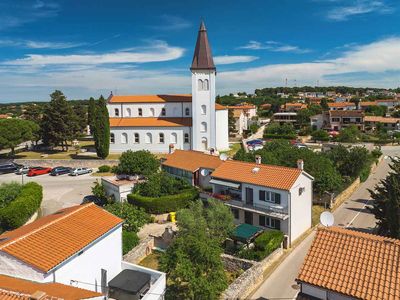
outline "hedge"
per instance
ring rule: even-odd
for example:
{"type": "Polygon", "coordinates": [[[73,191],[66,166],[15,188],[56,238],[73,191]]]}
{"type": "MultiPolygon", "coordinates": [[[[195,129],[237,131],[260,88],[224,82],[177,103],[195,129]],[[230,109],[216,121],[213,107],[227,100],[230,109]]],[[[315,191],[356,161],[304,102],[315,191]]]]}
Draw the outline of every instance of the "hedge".
{"type": "Polygon", "coordinates": [[[274,134],[264,133],[263,137],[267,139],[296,139],[296,134],[274,134]]]}
{"type": "Polygon", "coordinates": [[[279,248],[282,242],[284,237],[282,232],[278,230],[269,230],[265,231],[261,234],[255,239],[254,244],[255,245],[253,249],[246,249],[248,248],[242,250],[238,253],[239,257],[252,260],[260,261],[269,255],[274,251],[279,248]]]}
{"type": "Polygon", "coordinates": [[[98,171],[99,173],[103,173],[110,172],[111,170],[111,166],[105,165],[100,166],[98,167],[98,171]]]}
{"type": "Polygon", "coordinates": [[[123,230],[122,233],[122,244],[123,255],[127,254],[127,253],[139,244],[139,238],[136,232],[131,232],[123,230]]]}
{"type": "Polygon", "coordinates": [[[158,214],[173,212],[186,207],[190,204],[190,202],[198,198],[198,191],[192,188],[185,190],[178,194],[158,197],[148,197],[142,196],[136,193],[128,195],[128,202],[139,207],[142,207],[147,213],[158,214]]]}
{"type": "Polygon", "coordinates": [[[29,182],[23,186],[22,190],[15,200],[14,200],[8,205],[0,210],[0,225],[3,230],[12,230],[21,226],[25,224],[31,217],[40,207],[42,200],[43,194],[42,190],[42,186],[34,182],[29,182]]]}

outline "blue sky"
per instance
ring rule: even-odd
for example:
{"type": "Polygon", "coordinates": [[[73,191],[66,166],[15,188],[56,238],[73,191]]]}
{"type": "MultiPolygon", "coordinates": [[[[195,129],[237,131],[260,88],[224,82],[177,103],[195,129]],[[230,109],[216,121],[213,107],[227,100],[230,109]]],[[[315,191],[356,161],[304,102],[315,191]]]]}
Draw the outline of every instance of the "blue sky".
{"type": "Polygon", "coordinates": [[[400,78],[400,0],[223,0],[215,1],[96,0],[77,1],[73,0],[1,0],[0,5],[0,102],[47,100],[53,90],[60,89],[71,99],[80,99],[103,94],[107,97],[111,90],[118,94],[187,93],[191,91],[190,65],[200,20],[204,18],[218,71],[217,82],[217,94],[241,91],[253,92],[255,88],[271,86],[283,86],[286,78],[289,86],[314,85],[340,85],[386,87],[399,87],[400,78]]]}

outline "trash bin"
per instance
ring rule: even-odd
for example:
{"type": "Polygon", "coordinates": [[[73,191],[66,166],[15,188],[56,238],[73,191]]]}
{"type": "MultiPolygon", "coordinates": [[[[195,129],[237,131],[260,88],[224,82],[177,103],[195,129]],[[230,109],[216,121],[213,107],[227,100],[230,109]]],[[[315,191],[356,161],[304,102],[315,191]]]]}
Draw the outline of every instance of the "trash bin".
{"type": "Polygon", "coordinates": [[[176,222],[176,212],[170,212],[170,221],[174,223],[176,222]]]}

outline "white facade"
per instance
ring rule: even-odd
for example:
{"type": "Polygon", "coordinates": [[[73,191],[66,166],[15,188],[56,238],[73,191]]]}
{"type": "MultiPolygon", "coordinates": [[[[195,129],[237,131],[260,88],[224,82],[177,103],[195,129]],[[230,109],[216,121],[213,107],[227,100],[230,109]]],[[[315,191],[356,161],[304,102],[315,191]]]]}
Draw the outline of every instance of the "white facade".
{"type": "Polygon", "coordinates": [[[217,110],[216,113],[216,148],[219,150],[228,150],[229,148],[229,139],[228,118],[228,110],[224,109],[226,110],[217,110]]]}
{"type": "Polygon", "coordinates": [[[108,103],[107,107],[108,111],[110,117],[133,118],[144,117],[161,117],[188,118],[192,117],[192,103],[188,102],[177,102],[155,103],[148,103],[144,102],[142,103],[108,103]]]}
{"type": "Polygon", "coordinates": [[[131,193],[136,181],[124,180],[119,180],[118,181],[116,177],[101,177],[101,182],[104,188],[105,188],[106,195],[114,197],[115,201],[118,202],[126,202],[127,200],[127,196],[131,193]]]}

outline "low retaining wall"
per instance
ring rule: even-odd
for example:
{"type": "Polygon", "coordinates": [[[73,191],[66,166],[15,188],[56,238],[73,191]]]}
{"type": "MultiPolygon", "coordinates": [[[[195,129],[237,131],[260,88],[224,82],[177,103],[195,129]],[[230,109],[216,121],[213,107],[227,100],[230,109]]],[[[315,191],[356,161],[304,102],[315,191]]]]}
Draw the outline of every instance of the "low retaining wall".
{"type": "Polygon", "coordinates": [[[355,179],[352,184],[335,197],[334,202],[331,208],[333,210],[340,206],[344,201],[349,199],[349,198],[354,192],[354,191],[358,189],[361,183],[360,178],[355,179]]]}
{"type": "Polygon", "coordinates": [[[224,269],[230,272],[236,272],[240,270],[246,271],[247,270],[252,267],[253,267],[256,262],[251,260],[242,259],[231,255],[226,254],[222,254],[221,257],[222,260],[224,265],[224,269]]]}
{"type": "Polygon", "coordinates": [[[259,262],[249,261],[253,263],[253,266],[248,269],[233,282],[223,293],[220,298],[228,300],[235,299],[246,299],[259,284],[264,280],[263,275],[264,271],[282,255],[283,255],[283,248],[282,246],[276,250],[263,260],[259,262]]]}
{"type": "Polygon", "coordinates": [[[31,166],[37,166],[50,167],[63,166],[75,168],[76,167],[83,167],[96,168],[103,165],[113,166],[118,164],[119,160],[113,160],[91,159],[15,159],[14,162],[19,164],[31,166]]]}
{"type": "Polygon", "coordinates": [[[143,240],[134,248],[126,254],[123,256],[123,260],[130,263],[137,264],[152,252],[152,250],[154,247],[154,237],[149,236],[143,240]]]}

